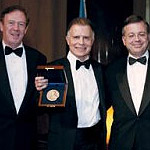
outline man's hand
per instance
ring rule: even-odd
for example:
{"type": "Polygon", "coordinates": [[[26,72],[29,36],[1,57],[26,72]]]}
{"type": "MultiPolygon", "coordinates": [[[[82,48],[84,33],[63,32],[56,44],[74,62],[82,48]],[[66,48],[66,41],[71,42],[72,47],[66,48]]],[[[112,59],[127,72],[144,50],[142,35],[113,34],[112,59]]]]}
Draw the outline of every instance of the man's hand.
{"type": "Polygon", "coordinates": [[[36,77],[35,80],[35,86],[38,91],[42,90],[47,87],[48,83],[48,79],[44,79],[44,77],[42,76],[40,77],[36,77]]]}

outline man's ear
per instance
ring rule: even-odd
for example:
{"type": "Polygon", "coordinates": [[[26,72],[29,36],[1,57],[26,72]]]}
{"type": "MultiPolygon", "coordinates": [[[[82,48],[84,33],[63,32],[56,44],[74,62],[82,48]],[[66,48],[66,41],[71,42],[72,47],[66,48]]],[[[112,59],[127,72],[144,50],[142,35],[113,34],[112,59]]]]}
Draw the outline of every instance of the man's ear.
{"type": "Polygon", "coordinates": [[[1,20],[0,23],[0,31],[3,32],[3,24],[1,20]]]}
{"type": "Polygon", "coordinates": [[[25,35],[28,29],[28,25],[25,30],[25,35]]]}
{"type": "Polygon", "coordinates": [[[150,33],[148,33],[148,39],[150,43],[150,33]]]}
{"type": "Polygon", "coordinates": [[[126,44],[125,45],[126,41],[125,36],[122,36],[122,41],[125,46],[126,44]]]}
{"type": "Polygon", "coordinates": [[[69,38],[67,34],[66,39],[66,41],[69,46],[69,38]]]}

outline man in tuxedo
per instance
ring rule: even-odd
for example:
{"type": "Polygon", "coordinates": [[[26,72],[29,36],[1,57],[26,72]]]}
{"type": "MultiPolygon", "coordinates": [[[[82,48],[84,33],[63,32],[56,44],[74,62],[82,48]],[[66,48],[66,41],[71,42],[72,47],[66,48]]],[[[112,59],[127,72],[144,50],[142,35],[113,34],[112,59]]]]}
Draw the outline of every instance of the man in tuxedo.
{"type": "MultiPolygon", "coordinates": [[[[67,93],[66,104],[64,108],[49,108],[49,124],[48,147],[49,150],[105,150],[106,134],[106,123],[105,125],[106,117],[106,112],[104,98],[104,89],[101,65],[96,61],[91,59],[90,56],[91,49],[94,41],[94,33],[93,28],[89,20],[84,18],[75,18],[69,25],[67,33],[66,40],[69,46],[69,52],[66,58],[59,59],[49,64],[58,65],[63,65],[65,69],[68,81],[68,89],[67,93]]],[[[43,90],[47,85],[48,80],[43,77],[36,77],[35,82],[37,90],[43,90]]]]}
{"type": "Polygon", "coordinates": [[[23,44],[22,40],[27,31],[28,27],[29,20],[25,9],[20,6],[11,6],[5,9],[1,12],[0,21],[0,29],[2,33],[2,40],[0,43],[0,81],[1,79],[0,86],[0,149],[5,150],[32,150],[36,149],[35,145],[36,145],[36,101],[37,96],[36,95],[36,91],[34,83],[34,79],[36,75],[36,69],[37,65],[44,64],[46,63],[46,57],[42,54],[36,50],[23,44]]]}
{"type": "Polygon", "coordinates": [[[125,21],[122,30],[122,40],[128,51],[128,56],[120,59],[115,62],[108,67],[106,73],[106,77],[108,93],[107,94],[109,102],[108,104],[113,106],[114,111],[113,122],[111,129],[111,135],[110,139],[109,150],[150,150],[150,144],[149,140],[150,134],[150,66],[148,46],[149,44],[149,25],[142,17],[134,15],[130,15],[125,21]]]}

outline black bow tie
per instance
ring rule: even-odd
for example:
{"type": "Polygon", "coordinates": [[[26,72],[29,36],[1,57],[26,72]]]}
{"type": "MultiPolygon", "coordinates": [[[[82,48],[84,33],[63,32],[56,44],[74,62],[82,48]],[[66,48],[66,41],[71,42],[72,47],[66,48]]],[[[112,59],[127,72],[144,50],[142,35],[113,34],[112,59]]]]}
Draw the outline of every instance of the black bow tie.
{"type": "Polygon", "coordinates": [[[140,63],[145,65],[146,63],[146,56],[136,59],[131,57],[129,57],[129,64],[131,65],[135,63],[136,62],[140,62],[140,63]]]}
{"type": "Polygon", "coordinates": [[[23,48],[21,47],[14,50],[11,48],[7,46],[5,48],[5,55],[8,55],[12,53],[12,52],[16,54],[17,56],[21,57],[23,52],[23,48]]]}
{"type": "Polygon", "coordinates": [[[80,60],[76,60],[76,71],[78,69],[83,65],[84,65],[86,69],[90,69],[89,68],[91,62],[90,61],[90,59],[87,60],[83,62],[78,61],[80,60]]]}

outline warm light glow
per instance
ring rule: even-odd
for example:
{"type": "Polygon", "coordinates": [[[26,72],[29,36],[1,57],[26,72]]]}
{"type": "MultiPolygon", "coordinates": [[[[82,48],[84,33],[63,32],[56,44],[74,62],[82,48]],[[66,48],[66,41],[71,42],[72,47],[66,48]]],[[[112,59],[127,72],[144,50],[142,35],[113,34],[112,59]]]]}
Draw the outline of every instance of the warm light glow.
{"type": "Polygon", "coordinates": [[[108,108],[107,115],[106,123],[107,127],[107,136],[106,143],[108,144],[110,138],[111,128],[112,123],[113,119],[113,110],[112,106],[109,110],[108,108]]]}

